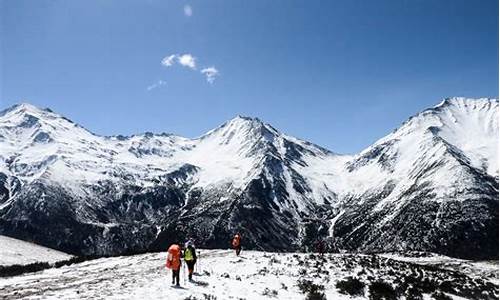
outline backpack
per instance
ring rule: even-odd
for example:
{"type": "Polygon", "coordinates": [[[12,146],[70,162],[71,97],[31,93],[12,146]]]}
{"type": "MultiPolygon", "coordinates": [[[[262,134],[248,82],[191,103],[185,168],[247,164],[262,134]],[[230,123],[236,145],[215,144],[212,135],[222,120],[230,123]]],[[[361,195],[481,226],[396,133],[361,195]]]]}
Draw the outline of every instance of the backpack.
{"type": "Polygon", "coordinates": [[[237,235],[235,235],[232,242],[232,246],[234,247],[238,247],[240,244],[240,237],[237,233],[237,235]]]}
{"type": "Polygon", "coordinates": [[[190,261],[194,260],[193,251],[192,247],[189,247],[185,250],[184,255],[184,260],[186,261],[190,261]]]}
{"type": "Polygon", "coordinates": [[[180,268],[181,260],[180,262],[181,256],[181,250],[179,245],[174,244],[169,247],[168,252],[166,264],[166,267],[170,269],[177,270],[180,268]]]}

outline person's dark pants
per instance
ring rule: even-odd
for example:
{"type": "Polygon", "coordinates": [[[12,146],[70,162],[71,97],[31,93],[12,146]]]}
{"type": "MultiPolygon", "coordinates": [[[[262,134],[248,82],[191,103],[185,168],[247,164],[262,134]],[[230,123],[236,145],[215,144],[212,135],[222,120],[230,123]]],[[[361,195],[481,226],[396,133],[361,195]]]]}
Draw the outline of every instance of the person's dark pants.
{"type": "Polygon", "coordinates": [[[240,244],[239,246],[237,246],[235,247],[236,253],[236,254],[238,257],[240,253],[242,248],[240,244]]]}
{"type": "Polygon", "coordinates": [[[185,260],[188,270],[188,274],[189,280],[192,280],[192,275],[194,271],[194,266],[196,262],[195,260],[187,260],[186,262],[185,260]]]}
{"type": "Polygon", "coordinates": [[[180,272],[180,268],[177,270],[172,270],[172,284],[174,284],[179,285],[179,281],[180,275],[179,277],[180,272]]]}

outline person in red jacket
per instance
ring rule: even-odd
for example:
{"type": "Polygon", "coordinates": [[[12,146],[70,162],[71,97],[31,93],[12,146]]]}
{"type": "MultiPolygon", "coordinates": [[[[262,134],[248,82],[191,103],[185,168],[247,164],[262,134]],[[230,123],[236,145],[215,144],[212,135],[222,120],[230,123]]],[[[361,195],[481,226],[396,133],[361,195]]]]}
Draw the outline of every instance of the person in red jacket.
{"type": "Polygon", "coordinates": [[[176,286],[177,286],[181,285],[179,283],[182,251],[180,246],[176,244],[172,244],[168,249],[167,261],[166,262],[166,267],[172,270],[172,284],[176,284],[176,286]]]}
{"type": "Polygon", "coordinates": [[[241,251],[241,236],[238,232],[233,238],[232,243],[232,245],[236,252],[236,254],[238,257],[241,251]]]}

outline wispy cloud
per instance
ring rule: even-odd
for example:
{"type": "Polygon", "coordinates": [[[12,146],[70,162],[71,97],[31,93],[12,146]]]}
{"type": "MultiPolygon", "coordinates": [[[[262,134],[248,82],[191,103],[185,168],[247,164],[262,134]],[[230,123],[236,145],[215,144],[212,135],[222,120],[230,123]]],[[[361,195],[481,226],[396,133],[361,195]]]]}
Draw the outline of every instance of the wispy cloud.
{"type": "Polygon", "coordinates": [[[147,87],[147,91],[150,91],[159,87],[166,85],[166,82],[162,80],[158,80],[157,82],[147,87]]]}
{"type": "Polygon", "coordinates": [[[219,72],[216,68],[212,66],[213,67],[208,67],[201,70],[200,72],[205,75],[206,79],[208,83],[213,84],[216,78],[219,74],[219,72]]]}
{"type": "Polygon", "coordinates": [[[161,64],[167,67],[169,67],[173,65],[175,61],[176,56],[177,56],[176,54],[172,54],[162,59],[161,64]]]}
{"type": "Polygon", "coordinates": [[[185,5],[184,8],[184,15],[188,17],[191,17],[193,12],[192,11],[192,7],[189,5],[185,5]]]}
{"type": "Polygon", "coordinates": [[[178,62],[183,66],[189,67],[190,68],[194,70],[196,69],[196,58],[190,54],[183,54],[178,57],[178,62]]]}

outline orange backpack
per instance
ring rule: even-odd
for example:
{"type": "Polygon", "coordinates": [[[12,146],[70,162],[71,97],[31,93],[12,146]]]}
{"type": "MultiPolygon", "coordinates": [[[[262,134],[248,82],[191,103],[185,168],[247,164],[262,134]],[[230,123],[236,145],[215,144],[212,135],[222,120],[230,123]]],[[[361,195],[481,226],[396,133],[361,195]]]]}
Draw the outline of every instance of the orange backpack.
{"type": "Polygon", "coordinates": [[[177,270],[180,268],[181,260],[181,249],[179,245],[175,244],[174,244],[169,247],[168,252],[166,264],[166,267],[170,269],[177,270]]]}
{"type": "Polygon", "coordinates": [[[238,247],[240,244],[240,240],[241,238],[239,234],[236,234],[233,239],[232,243],[233,247],[238,247]]]}

